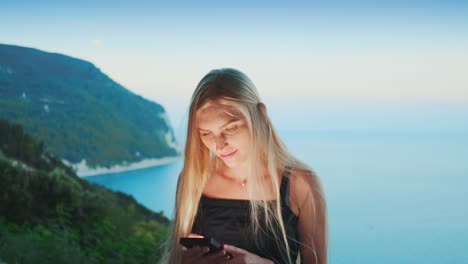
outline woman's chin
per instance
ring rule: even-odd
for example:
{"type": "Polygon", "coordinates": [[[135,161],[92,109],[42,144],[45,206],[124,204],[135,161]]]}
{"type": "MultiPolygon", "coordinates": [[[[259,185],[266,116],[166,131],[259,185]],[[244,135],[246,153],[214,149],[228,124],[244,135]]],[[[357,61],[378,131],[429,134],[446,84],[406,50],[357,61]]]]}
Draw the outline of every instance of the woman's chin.
{"type": "Polygon", "coordinates": [[[222,159],[225,166],[230,168],[234,168],[236,167],[236,163],[230,160],[228,161],[222,159]]]}
{"type": "Polygon", "coordinates": [[[222,160],[226,167],[233,168],[237,167],[238,165],[239,167],[239,163],[236,158],[232,159],[227,159],[219,158],[222,160]]]}

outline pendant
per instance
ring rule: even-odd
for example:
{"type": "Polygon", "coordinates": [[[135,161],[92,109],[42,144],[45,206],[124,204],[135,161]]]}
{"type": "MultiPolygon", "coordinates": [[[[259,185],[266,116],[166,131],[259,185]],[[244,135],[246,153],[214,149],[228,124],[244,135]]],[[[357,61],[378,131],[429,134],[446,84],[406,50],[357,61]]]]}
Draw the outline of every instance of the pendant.
{"type": "Polygon", "coordinates": [[[243,180],[241,184],[243,188],[246,184],[246,180],[247,179],[243,180]]]}

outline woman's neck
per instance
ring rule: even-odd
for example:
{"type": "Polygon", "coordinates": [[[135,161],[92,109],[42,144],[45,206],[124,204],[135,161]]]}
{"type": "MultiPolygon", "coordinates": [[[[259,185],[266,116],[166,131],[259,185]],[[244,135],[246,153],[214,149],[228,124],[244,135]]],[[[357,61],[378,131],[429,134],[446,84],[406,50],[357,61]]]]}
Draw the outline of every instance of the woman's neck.
{"type": "MultiPolygon", "coordinates": [[[[227,180],[230,180],[240,182],[244,182],[249,176],[252,172],[251,172],[249,167],[248,164],[244,164],[234,167],[228,167],[223,164],[222,166],[221,164],[219,171],[218,170],[219,175],[227,180]]],[[[267,176],[268,172],[266,168],[264,168],[263,171],[263,176],[267,176]]]]}
{"type": "Polygon", "coordinates": [[[251,173],[248,166],[244,164],[242,165],[237,166],[233,168],[228,167],[223,164],[220,168],[219,171],[219,175],[227,180],[234,181],[242,182],[246,180],[249,174],[251,173]]]}

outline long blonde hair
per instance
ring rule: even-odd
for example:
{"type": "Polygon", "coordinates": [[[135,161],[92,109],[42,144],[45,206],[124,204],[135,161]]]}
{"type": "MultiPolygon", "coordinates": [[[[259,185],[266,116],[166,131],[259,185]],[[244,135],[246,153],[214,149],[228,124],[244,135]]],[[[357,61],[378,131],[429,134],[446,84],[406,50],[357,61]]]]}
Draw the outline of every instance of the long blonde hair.
{"type": "MultiPolygon", "coordinates": [[[[166,250],[162,262],[167,263],[181,263],[181,253],[179,239],[188,235],[191,231],[204,187],[207,181],[217,168],[221,161],[215,155],[211,155],[209,149],[204,146],[197,129],[196,111],[207,103],[214,102],[231,106],[240,112],[248,125],[253,144],[251,151],[253,157],[249,162],[250,172],[248,176],[248,192],[251,196],[254,192],[265,191],[262,184],[265,173],[265,168],[272,184],[276,201],[280,201],[280,182],[279,173],[287,166],[306,171],[313,172],[308,166],[289,153],[279,137],[265,111],[260,108],[261,101],[255,85],[246,75],[236,69],[228,68],[211,70],[198,84],[191,99],[188,116],[187,138],[186,142],[184,163],[183,168],[178,180],[176,197],[175,214],[171,235],[166,244],[166,250]],[[257,166],[253,164],[263,164],[263,166],[257,166]]],[[[276,239],[284,243],[289,253],[289,246],[282,214],[281,206],[279,202],[271,204],[265,199],[259,200],[250,199],[251,217],[251,225],[254,235],[258,234],[263,223],[260,223],[260,214],[263,213],[266,227],[273,231],[276,224],[282,234],[277,234],[276,239]]],[[[288,253],[288,263],[294,263],[288,253]]]]}

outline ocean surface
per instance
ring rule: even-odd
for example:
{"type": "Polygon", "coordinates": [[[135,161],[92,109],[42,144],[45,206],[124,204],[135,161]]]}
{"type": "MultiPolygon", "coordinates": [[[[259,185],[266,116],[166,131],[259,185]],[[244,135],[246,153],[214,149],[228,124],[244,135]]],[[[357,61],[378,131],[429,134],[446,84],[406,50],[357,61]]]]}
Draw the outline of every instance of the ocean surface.
{"type": "MultiPolygon", "coordinates": [[[[282,131],[281,136],[292,153],[312,167],[319,176],[325,189],[328,207],[329,237],[329,249],[330,263],[468,263],[468,133],[425,133],[330,132],[282,131]]],[[[86,177],[89,181],[133,195],[139,202],[156,212],[162,211],[167,217],[172,218],[177,180],[182,165],[182,161],[166,165],[127,172],[86,177]]]]}

